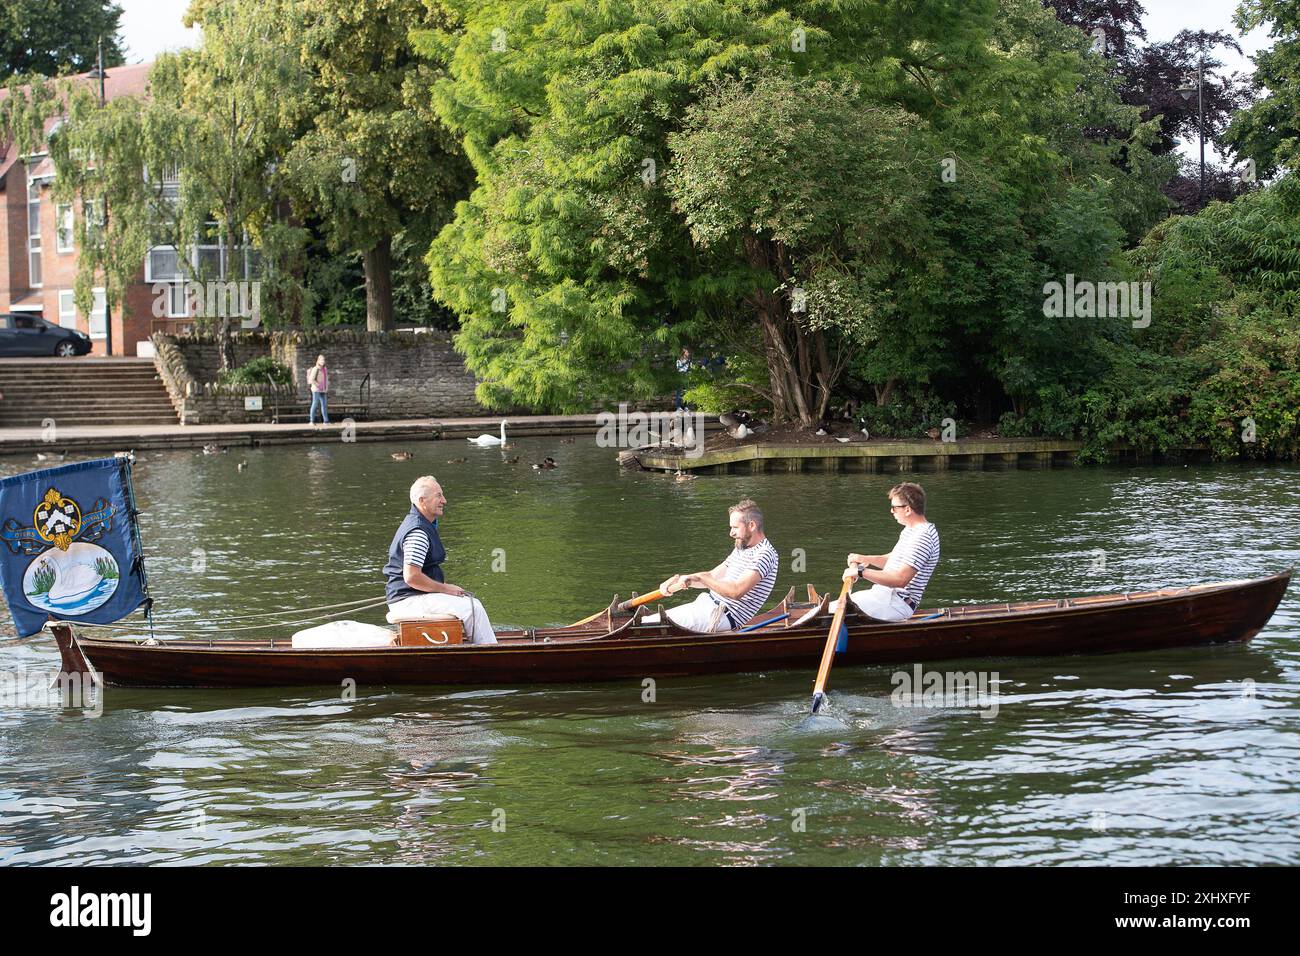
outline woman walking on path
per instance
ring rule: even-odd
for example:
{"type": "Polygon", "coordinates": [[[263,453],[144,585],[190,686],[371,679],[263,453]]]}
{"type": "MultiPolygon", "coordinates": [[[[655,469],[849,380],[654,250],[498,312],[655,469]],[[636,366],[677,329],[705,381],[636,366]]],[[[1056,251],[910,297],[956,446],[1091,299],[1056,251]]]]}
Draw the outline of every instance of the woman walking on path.
{"type": "Polygon", "coordinates": [[[316,362],[309,372],[308,378],[312,399],[309,414],[309,425],[314,425],[316,412],[319,406],[324,424],[329,424],[327,404],[328,380],[329,376],[325,356],[322,354],[317,356],[316,362]]]}

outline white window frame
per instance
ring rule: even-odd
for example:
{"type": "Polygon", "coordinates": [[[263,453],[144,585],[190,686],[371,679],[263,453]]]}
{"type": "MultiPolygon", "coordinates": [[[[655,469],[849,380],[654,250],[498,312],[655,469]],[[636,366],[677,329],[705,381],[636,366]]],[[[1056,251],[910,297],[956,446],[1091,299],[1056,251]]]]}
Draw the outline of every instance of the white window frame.
{"type": "Polygon", "coordinates": [[[40,180],[29,176],[25,211],[27,218],[27,248],[29,273],[28,284],[31,289],[43,288],[43,276],[42,245],[40,231],[40,180]],[[37,223],[33,233],[31,218],[33,205],[36,207],[37,223]]]}
{"type": "Polygon", "coordinates": [[[102,238],[99,231],[103,229],[104,219],[103,213],[104,205],[104,198],[95,199],[83,199],[82,203],[85,220],[85,227],[86,237],[89,242],[97,242],[102,238]]]}
{"type": "Polygon", "coordinates": [[[104,317],[106,309],[106,291],[104,287],[94,287],[92,291],[92,303],[90,313],[88,317],[88,334],[93,339],[105,339],[107,332],[104,317]]]}
{"type": "Polygon", "coordinates": [[[75,299],[75,292],[71,290],[60,290],[58,294],[59,314],[59,324],[61,328],[76,330],[78,325],[78,320],[75,299]],[[70,315],[70,324],[67,320],[70,315]]]}
{"type": "Polygon", "coordinates": [[[168,284],[166,318],[186,318],[190,315],[185,292],[187,282],[183,271],[178,267],[187,260],[178,254],[177,259],[178,269],[177,273],[164,276],[155,276],[153,272],[153,253],[157,250],[166,250],[176,253],[175,247],[170,244],[160,244],[151,247],[145,255],[145,280],[151,287],[162,282],[168,284]]]}
{"type": "Polygon", "coordinates": [[[75,208],[73,203],[58,203],[56,207],[56,252],[61,253],[68,253],[75,252],[75,208]],[[65,233],[63,227],[63,221],[66,214],[67,219],[66,244],[64,242],[65,233]]]}

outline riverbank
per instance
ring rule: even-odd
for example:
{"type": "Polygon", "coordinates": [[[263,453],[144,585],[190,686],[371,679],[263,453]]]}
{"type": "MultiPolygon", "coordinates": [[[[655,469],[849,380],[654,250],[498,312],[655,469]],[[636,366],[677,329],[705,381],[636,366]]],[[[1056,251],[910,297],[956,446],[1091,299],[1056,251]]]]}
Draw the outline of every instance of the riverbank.
{"type": "MultiPolygon", "coordinates": [[[[649,470],[706,473],[759,473],[771,471],[855,471],[877,473],[1018,467],[1046,467],[1075,465],[1083,443],[1076,440],[1041,438],[977,438],[949,441],[922,439],[871,439],[842,443],[830,438],[815,442],[798,442],[750,440],[746,442],[710,440],[702,454],[692,458],[671,449],[647,449],[634,455],[640,466],[649,470]]],[[[1209,460],[1209,450],[1198,446],[1179,450],[1177,455],[1163,458],[1139,451],[1127,445],[1116,445],[1109,450],[1110,461],[1121,464],[1154,464],[1167,459],[1182,462],[1209,460]]]]}
{"type": "MultiPolygon", "coordinates": [[[[469,438],[485,433],[497,436],[503,416],[341,422],[337,420],[328,425],[254,423],[198,425],[145,425],[73,426],[45,429],[34,427],[0,429],[0,455],[60,454],[93,451],[148,450],[192,448],[212,444],[222,447],[249,447],[312,443],[333,440],[348,442],[373,442],[412,439],[469,438]]],[[[597,414],[506,416],[508,437],[594,434],[599,427],[597,414]]]]}

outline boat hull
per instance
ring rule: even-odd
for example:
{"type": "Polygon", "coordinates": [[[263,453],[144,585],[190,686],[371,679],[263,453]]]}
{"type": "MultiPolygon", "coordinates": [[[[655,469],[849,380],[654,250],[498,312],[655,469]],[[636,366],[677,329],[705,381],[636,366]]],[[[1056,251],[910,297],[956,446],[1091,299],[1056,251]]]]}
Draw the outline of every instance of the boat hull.
{"type": "MultiPolygon", "coordinates": [[[[83,669],[87,660],[101,681],[115,686],[196,687],[256,687],[310,685],[388,685],[411,684],[506,685],[560,682],[583,682],[814,668],[824,645],[829,618],[820,617],[802,626],[775,625],[748,633],[697,634],[666,625],[624,625],[616,633],[547,639],[509,638],[494,646],[398,647],[375,649],[301,650],[255,642],[163,642],[153,645],[131,641],[75,637],[67,626],[54,626],[66,670],[83,669]]],[[[836,667],[992,657],[1003,658],[1144,651],[1246,641],[1267,624],[1290,582],[1289,574],[1119,600],[1117,596],[1099,598],[1107,603],[1068,605],[1026,610],[955,609],[934,620],[884,624],[849,621],[846,650],[836,655],[836,667]]]]}

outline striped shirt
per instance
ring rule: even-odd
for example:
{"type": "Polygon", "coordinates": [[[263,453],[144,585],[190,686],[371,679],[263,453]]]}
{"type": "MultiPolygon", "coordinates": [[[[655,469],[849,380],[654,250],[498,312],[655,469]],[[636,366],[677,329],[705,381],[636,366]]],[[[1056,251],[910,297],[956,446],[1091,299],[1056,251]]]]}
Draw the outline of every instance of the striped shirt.
{"type": "Polygon", "coordinates": [[[884,568],[886,572],[900,569],[905,565],[914,568],[916,573],[904,588],[895,589],[902,596],[915,602],[915,607],[919,607],[925,589],[937,565],[940,555],[940,543],[937,529],[933,523],[928,522],[904,528],[884,568]]]}
{"type": "Polygon", "coordinates": [[[736,627],[744,626],[761,608],[773,589],[779,564],[779,555],[768,539],[764,538],[761,543],[750,548],[734,548],[723,564],[722,580],[736,581],[752,570],[759,573],[759,582],[741,597],[733,599],[727,598],[711,590],[710,594],[727,609],[728,615],[736,627]]]}
{"type": "Polygon", "coordinates": [[[403,560],[406,565],[413,565],[421,569],[428,554],[430,541],[427,532],[417,528],[407,533],[403,540],[403,560]]]}

